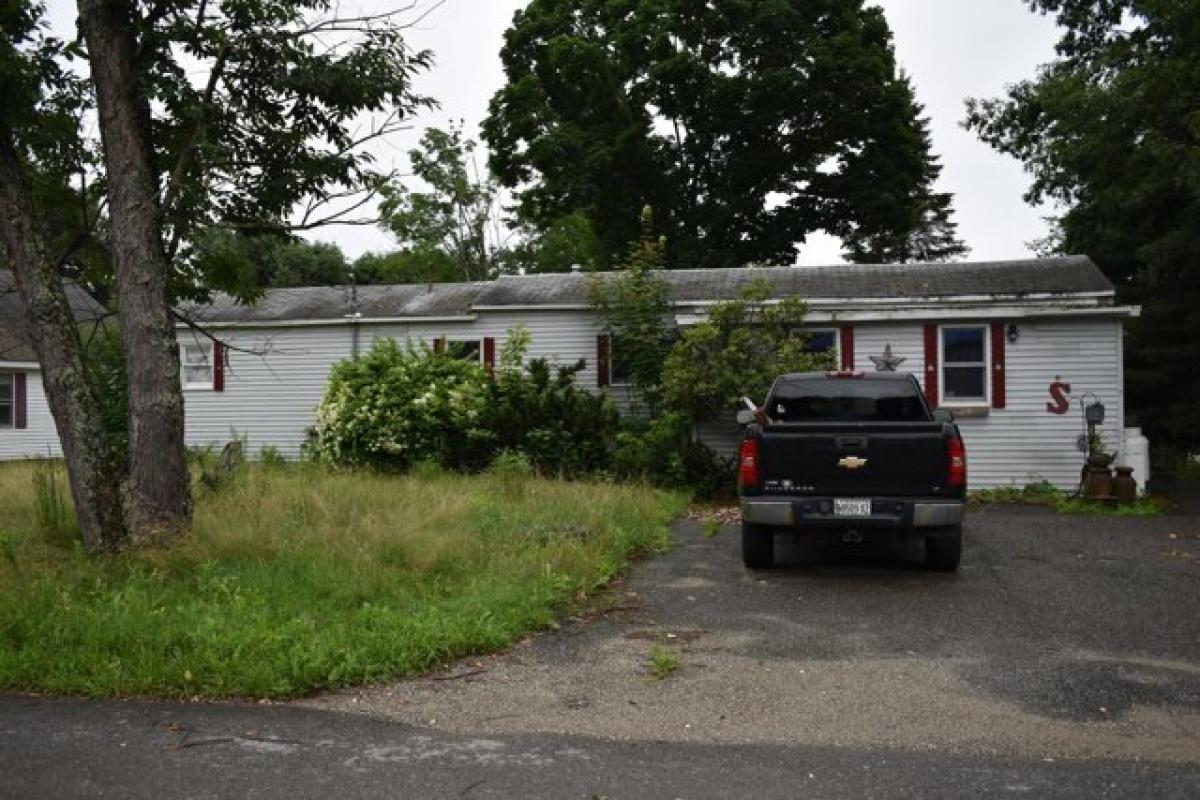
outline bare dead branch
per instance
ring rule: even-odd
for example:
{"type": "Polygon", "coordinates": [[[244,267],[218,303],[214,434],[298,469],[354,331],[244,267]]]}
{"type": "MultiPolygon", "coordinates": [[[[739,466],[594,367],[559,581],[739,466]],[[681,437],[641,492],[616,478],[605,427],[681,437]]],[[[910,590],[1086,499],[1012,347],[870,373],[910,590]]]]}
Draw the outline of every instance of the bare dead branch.
{"type": "Polygon", "coordinates": [[[189,317],[178,309],[172,309],[172,315],[177,321],[186,325],[190,330],[214,343],[219,343],[225,348],[229,350],[259,357],[264,357],[273,351],[272,345],[273,340],[268,337],[266,347],[260,350],[255,348],[248,348],[232,344],[227,340],[218,337],[206,328],[199,322],[189,317]]]}

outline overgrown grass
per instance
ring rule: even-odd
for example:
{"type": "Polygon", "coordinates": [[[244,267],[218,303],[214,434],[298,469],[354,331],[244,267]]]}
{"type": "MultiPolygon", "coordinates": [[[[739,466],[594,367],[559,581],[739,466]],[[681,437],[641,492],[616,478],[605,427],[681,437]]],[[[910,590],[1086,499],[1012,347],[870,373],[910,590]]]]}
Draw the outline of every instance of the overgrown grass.
{"type": "Polygon", "coordinates": [[[971,492],[970,502],[980,504],[1037,505],[1050,507],[1063,514],[1121,516],[1156,516],[1164,511],[1164,503],[1157,498],[1140,497],[1130,504],[1117,504],[1070,496],[1044,480],[1021,486],[996,487],[971,492]]]}
{"type": "Polygon", "coordinates": [[[418,477],[393,477],[301,467],[247,468],[239,480],[219,492],[200,494],[193,535],[171,549],[103,557],[86,556],[73,538],[41,531],[30,465],[5,465],[0,476],[0,689],[106,696],[125,694],[177,697],[289,697],[320,689],[393,678],[434,667],[456,657],[499,649],[527,632],[551,624],[555,615],[603,585],[634,555],[666,546],[668,522],[686,509],[684,496],[635,487],[529,480],[518,494],[499,484],[512,476],[467,477],[426,471],[418,477]]]}

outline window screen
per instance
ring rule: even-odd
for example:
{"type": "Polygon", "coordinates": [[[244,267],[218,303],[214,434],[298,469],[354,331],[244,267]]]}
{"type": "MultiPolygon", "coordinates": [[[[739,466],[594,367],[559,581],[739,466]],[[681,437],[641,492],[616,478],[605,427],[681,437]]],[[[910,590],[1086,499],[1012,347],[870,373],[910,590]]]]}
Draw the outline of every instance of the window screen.
{"type": "Polygon", "coordinates": [[[0,427],[12,427],[14,424],[14,383],[12,374],[0,374],[0,427]]]}
{"type": "Polygon", "coordinates": [[[973,401],[987,401],[986,379],[987,375],[986,353],[986,329],[981,327],[948,327],[942,329],[943,354],[942,375],[943,396],[945,400],[973,401]]]}
{"type": "Polygon", "coordinates": [[[182,365],[184,386],[194,388],[213,388],[214,380],[211,353],[211,346],[198,344],[186,344],[181,346],[183,351],[182,365]]]}
{"type": "Polygon", "coordinates": [[[609,357],[610,371],[610,384],[619,385],[630,383],[630,367],[627,350],[621,346],[621,339],[613,334],[610,338],[610,353],[609,357]]]}
{"type": "Polygon", "coordinates": [[[836,352],[837,332],[833,330],[817,330],[813,331],[806,331],[807,337],[803,350],[808,353],[818,354],[830,352],[836,352]]]}
{"type": "Polygon", "coordinates": [[[458,341],[448,341],[446,344],[446,354],[452,358],[477,362],[481,360],[482,356],[482,349],[480,340],[462,340],[458,341]]]}
{"type": "Polygon", "coordinates": [[[920,397],[918,388],[910,381],[888,380],[832,379],[828,380],[809,380],[779,386],[769,404],[768,414],[774,420],[780,422],[815,422],[828,421],[851,422],[909,422],[928,421],[929,417],[920,397]]]}

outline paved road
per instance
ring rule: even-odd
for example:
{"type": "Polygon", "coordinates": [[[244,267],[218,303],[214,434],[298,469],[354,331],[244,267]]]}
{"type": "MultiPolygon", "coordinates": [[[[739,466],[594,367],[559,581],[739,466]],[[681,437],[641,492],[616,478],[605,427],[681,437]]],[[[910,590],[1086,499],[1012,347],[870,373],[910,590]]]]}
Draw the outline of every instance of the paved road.
{"type": "Polygon", "coordinates": [[[584,737],[551,735],[455,736],[362,716],[285,707],[267,708],[118,703],[87,704],[17,700],[0,698],[0,796],[16,798],[116,797],[121,798],[600,798],[836,798],[871,797],[956,798],[1007,794],[1017,796],[1194,798],[1200,787],[1200,768],[1121,762],[1047,761],[849,748],[705,744],[649,741],[621,742],[584,737]]]}
{"type": "Polygon", "coordinates": [[[707,539],[693,523],[681,524],[673,552],[644,564],[611,597],[621,607],[600,619],[574,622],[493,658],[462,664],[430,678],[319,697],[290,706],[193,706],[0,699],[0,796],[207,796],[592,797],[954,797],[982,794],[1079,797],[1200,797],[1200,520],[1192,516],[1137,520],[1061,518],[1038,510],[979,511],[970,520],[964,569],[953,577],[924,572],[915,547],[782,546],[782,568],[759,576],[741,569],[734,528],[707,539]],[[645,666],[656,641],[677,649],[683,666],[664,682],[649,679],[645,666]]]}

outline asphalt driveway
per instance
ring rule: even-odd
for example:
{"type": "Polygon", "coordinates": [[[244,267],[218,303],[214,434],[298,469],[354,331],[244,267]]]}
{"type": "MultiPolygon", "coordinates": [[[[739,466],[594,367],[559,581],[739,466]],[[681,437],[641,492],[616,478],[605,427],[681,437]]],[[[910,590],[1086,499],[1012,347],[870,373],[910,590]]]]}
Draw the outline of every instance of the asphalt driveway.
{"type": "Polygon", "coordinates": [[[502,655],[458,664],[427,678],[322,696],[284,707],[91,704],[0,697],[0,796],[53,788],[53,794],[150,794],[320,796],[337,786],[348,796],[712,796],[953,796],[999,793],[1069,796],[1187,797],[1200,795],[1200,518],[1127,519],[1062,517],[1034,509],[987,509],[970,515],[963,569],[953,576],[925,572],[918,547],[780,544],[778,569],[760,575],[742,569],[735,527],[706,538],[698,523],[680,523],[672,552],[642,564],[608,596],[609,611],[533,638],[502,655]],[[666,680],[651,680],[646,666],[655,643],[677,651],[682,666],[666,680]],[[119,782],[143,774],[145,792],[119,782]]]}
{"type": "Polygon", "coordinates": [[[558,732],[618,738],[692,742],[881,747],[1048,758],[1116,758],[1200,764],[1200,527],[1195,518],[1128,519],[1064,517],[1034,509],[987,509],[970,516],[963,569],[953,576],[924,571],[919,546],[780,545],[780,567],[768,573],[750,573],[741,566],[736,527],[706,539],[697,523],[681,523],[675,550],[640,567],[623,591],[625,610],[533,640],[496,659],[425,680],[318,698],[312,706],[374,713],[440,730],[500,733],[558,732]],[[645,669],[655,641],[679,650],[682,667],[666,681],[649,681],[645,669]]]}

